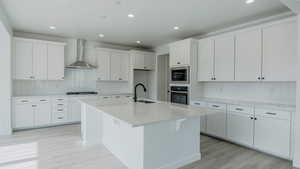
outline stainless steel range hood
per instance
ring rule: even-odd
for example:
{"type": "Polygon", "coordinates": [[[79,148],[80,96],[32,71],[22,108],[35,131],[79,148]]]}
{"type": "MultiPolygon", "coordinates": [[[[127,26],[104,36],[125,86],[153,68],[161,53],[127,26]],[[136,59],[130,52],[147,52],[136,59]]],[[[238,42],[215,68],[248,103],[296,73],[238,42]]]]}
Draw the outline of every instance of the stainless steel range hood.
{"type": "Polygon", "coordinates": [[[85,43],[86,41],[82,39],[79,39],[76,41],[77,45],[76,43],[77,49],[77,58],[75,62],[65,67],[68,69],[96,69],[97,67],[88,63],[84,61],[84,55],[85,43]]]}

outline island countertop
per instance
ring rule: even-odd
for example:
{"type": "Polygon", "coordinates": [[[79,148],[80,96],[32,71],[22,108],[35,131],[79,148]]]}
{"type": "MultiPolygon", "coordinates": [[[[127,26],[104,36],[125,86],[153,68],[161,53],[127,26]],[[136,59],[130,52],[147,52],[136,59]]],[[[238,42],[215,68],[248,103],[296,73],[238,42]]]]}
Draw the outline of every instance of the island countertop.
{"type": "Polygon", "coordinates": [[[184,105],[174,104],[166,102],[159,102],[147,104],[143,103],[135,102],[127,100],[111,100],[107,101],[96,99],[81,99],[80,101],[83,103],[93,107],[99,111],[106,113],[135,127],[147,125],[164,121],[169,121],[182,119],[186,118],[199,117],[208,113],[213,112],[213,110],[206,108],[202,108],[189,105],[184,105]]]}

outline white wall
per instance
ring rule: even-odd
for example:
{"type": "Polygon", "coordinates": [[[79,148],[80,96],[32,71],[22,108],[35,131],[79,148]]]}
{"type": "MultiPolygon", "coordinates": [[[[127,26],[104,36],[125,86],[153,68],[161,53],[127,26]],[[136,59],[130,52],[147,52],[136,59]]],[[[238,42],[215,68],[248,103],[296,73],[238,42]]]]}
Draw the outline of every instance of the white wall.
{"type": "Polygon", "coordinates": [[[11,36],[4,25],[0,20],[0,56],[1,60],[0,65],[0,75],[1,79],[0,88],[0,108],[1,106],[0,113],[0,135],[7,135],[11,134],[11,36]]]}
{"type": "MultiPolygon", "coordinates": [[[[13,83],[13,96],[35,95],[58,94],[63,94],[69,91],[97,91],[101,93],[107,94],[112,93],[132,93],[132,85],[130,82],[126,83],[122,82],[96,82],[97,77],[96,70],[69,70],[65,69],[65,81],[36,81],[14,80],[13,83]]],[[[19,32],[14,32],[14,36],[21,37],[38,39],[45,40],[49,40],[63,42],[67,43],[65,54],[65,65],[68,65],[72,63],[76,60],[76,46],[75,39],[69,38],[50,36],[38,34],[19,32]]],[[[128,50],[132,48],[128,46],[123,46],[103,43],[92,41],[87,41],[85,51],[86,60],[92,64],[97,65],[96,51],[95,47],[110,48],[125,50],[128,50]]]]}

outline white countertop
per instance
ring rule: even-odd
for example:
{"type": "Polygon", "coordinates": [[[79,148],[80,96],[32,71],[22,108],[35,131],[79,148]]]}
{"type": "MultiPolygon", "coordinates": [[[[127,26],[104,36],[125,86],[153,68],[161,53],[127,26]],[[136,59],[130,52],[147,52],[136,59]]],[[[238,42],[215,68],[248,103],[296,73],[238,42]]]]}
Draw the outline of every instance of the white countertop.
{"type": "Polygon", "coordinates": [[[272,103],[264,102],[248,101],[236,100],[226,99],[216,98],[212,98],[202,97],[204,98],[199,98],[195,100],[191,101],[193,102],[196,101],[200,101],[217,103],[230,104],[244,106],[259,108],[263,108],[280,110],[285,111],[294,112],[296,111],[296,107],[295,105],[280,103],[272,103]]]}
{"type": "Polygon", "coordinates": [[[159,102],[147,104],[143,103],[135,102],[123,99],[118,101],[105,101],[97,99],[81,99],[80,101],[85,104],[86,104],[95,108],[101,112],[104,112],[118,119],[128,123],[135,127],[147,125],[160,122],[165,121],[177,120],[187,118],[198,117],[210,113],[214,113],[209,109],[205,108],[201,108],[193,106],[173,104],[165,102],[159,102]]]}

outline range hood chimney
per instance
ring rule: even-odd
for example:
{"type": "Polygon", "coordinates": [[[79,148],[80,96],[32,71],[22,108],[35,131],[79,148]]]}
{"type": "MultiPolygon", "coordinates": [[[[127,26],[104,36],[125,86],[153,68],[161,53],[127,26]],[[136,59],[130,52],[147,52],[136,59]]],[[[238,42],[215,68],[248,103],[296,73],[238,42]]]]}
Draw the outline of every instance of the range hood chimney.
{"type": "Polygon", "coordinates": [[[65,67],[68,69],[96,69],[97,67],[88,63],[84,61],[84,55],[85,43],[86,41],[82,39],[78,39],[76,42],[77,50],[77,57],[75,62],[65,67]]]}

